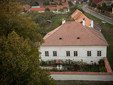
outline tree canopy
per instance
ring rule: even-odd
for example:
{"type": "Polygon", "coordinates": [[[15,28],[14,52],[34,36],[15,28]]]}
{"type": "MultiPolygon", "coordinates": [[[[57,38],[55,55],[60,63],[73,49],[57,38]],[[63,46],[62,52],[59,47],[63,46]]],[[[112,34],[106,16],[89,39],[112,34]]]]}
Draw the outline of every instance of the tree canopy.
{"type": "Polygon", "coordinates": [[[21,11],[19,3],[16,2],[11,0],[1,0],[0,3],[0,41],[0,85],[53,85],[55,84],[52,78],[50,77],[49,72],[44,70],[40,69],[40,63],[39,59],[40,59],[39,55],[40,53],[38,50],[39,45],[36,47],[34,44],[35,40],[36,41],[40,43],[43,41],[42,37],[40,33],[40,28],[30,17],[26,17],[25,15],[21,13],[21,11]]]}

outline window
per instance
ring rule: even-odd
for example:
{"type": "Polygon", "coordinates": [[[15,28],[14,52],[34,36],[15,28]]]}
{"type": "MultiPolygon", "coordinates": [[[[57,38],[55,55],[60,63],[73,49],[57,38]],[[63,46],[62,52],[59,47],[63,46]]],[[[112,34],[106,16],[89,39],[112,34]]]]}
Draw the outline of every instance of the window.
{"type": "Polygon", "coordinates": [[[62,40],[62,37],[60,37],[59,40],[62,40]]]}
{"type": "Polygon", "coordinates": [[[66,51],[66,56],[70,56],[70,51],[66,51]]]}
{"type": "Polygon", "coordinates": [[[77,39],[80,39],[80,37],[77,37],[77,39]]]}
{"type": "Polygon", "coordinates": [[[101,56],[101,51],[97,51],[97,56],[101,56]]]}
{"type": "Polygon", "coordinates": [[[45,51],[45,56],[49,56],[49,51],[45,51]]]}
{"type": "Polygon", "coordinates": [[[74,56],[78,56],[78,52],[76,51],[74,51],[74,56]]]}
{"type": "Polygon", "coordinates": [[[87,56],[91,56],[91,51],[87,51],[87,56]]]}
{"type": "Polygon", "coordinates": [[[57,56],[57,51],[53,51],[53,56],[57,56]]]}

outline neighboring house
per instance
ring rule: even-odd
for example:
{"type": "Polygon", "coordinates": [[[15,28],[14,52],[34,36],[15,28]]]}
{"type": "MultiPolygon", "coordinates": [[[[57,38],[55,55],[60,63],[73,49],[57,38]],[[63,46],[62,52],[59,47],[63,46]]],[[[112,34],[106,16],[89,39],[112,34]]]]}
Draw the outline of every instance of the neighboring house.
{"type": "Polygon", "coordinates": [[[99,31],[101,31],[101,28],[98,24],[94,23],[94,21],[85,16],[82,12],[77,9],[71,16],[71,18],[80,23],[83,23],[83,19],[85,19],[85,25],[89,27],[91,27],[99,31]]]}
{"type": "Polygon", "coordinates": [[[69,11],[69,6],[67,5],[65,6],[60,6],[50,7],[37,8],[30,8],[29,11],[34,10],[39,12],[40,13],[46,12],[45,11],[46,8],[47,8],[51,9],[49,10],[53,12],[53,13],[60,14],[65,14],[69,12],[70,10],[69,11]],[[60,9],[63,9],[63,11],[60,11],[60,9]]]}
{"type": "Polygon", "coordinates": [[[93,28],[93,20],[91,20],[85,16],[82,12],[77,9],[71,16],[71,18],[78,22],[83,23],[83,18],[85,18],[85,25],[89,27],[91,27],[92,26],[93,28]],[[92,24],[91,25],[91,23],[92,23],[92,24]]]}
{"type": "Polygon", "coordinates": [[[62,21],[62,25],[61,25],[55,29],[45,35],[44,40],[45,42],[40,46],[40,50],[41,54],[40,53],[41,59],[42,61],[55,60],[60,60],[67,61],[65,60],[81,61],[85,62],[89,64],[94,63],[98,63],[99,60],[102,59],[107,56],[107,46],[108,46],[107,42],[101,32],[94,29],[95,28],[87,27],[85,24],[85,19],[83,19],[83,23],[82,24],[76,21],[73,21],[67,22],[64,20],[62,21]]]}

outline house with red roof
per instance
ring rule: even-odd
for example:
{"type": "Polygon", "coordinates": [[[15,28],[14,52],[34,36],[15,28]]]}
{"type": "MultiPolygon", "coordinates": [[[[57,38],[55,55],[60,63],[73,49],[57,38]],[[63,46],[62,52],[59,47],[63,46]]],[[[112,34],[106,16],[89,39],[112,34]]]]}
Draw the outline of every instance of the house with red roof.
{"type": "Polygon", "coordinates": [[[37,12],[41,13],[45,12],[45,9],[47,8],[51,9],[49,10],[54,13],[59,14],[63,13],[64,14],[69,12],[70,10],[69,11],[69,6],[67,5],[64,6],[60,5],[62,6],[56,5],[58,6],[48,7],[36,8],[30,8],[29,11],[33,10],[34,11],[39,11],[37,12]],[[59,11],[62,9],[64,11],[59,11]]]}
{"type": "Polygon", "coordinates": [[[104,57],[107,57],[107,48],[108,44],[106,40],[101,32],[97,30],[92,27],[88,27],[85,23],[85,19],[83,19],[83,23],[81,23],[76,21],[72,21],[66,22],[63,18],[62,24],[63,25],[61,25],[55,29],[46,34],[44,38],[44,43],[40,46],[41,58],[42,61],[59,60],[65,61],[68,60],[77,61],[81,61],[89,64],[94,63],[98,63],[98,61],[104,57]]]}
{"type": "MultiPolygon", "coordinates": [[[[39,11],[37,12],[41,13],[45,12],[45,9],[48,8],[49,8],[51,12],[58,14],[65,14],[69,12],[70,11],[68,3],[68,0],[64,1],[66,0],[62,0],[62,5],[55,5],[51,6],[53,5],[48,6],[44,6],[38,7],[36,6],[29,9],[29,11],[34,10],[35,11],[39,11]]],[[[51,3],[55,3],[55,2],[60,3],[59,0],[54,0],[54,2],[50,2],[51,3]]]]}

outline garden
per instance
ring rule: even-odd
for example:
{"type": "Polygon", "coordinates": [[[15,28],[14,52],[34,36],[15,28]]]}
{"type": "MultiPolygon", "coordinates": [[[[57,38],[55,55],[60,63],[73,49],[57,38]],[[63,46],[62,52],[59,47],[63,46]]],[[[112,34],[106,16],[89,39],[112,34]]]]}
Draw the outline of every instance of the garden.
{"type": "Polygon", "coordinates": [[[106,68],[105,67],[104,60],[103,59],[99,61],[97,65],[97,63],[88,64],[81,61],[75,62],[77,61],[67,60],[66,61],[58,60],[45,61],[41,61],[40,65],[42,69],[47,69],[51,71],[52,72],[107,72],[106,68]]]}

